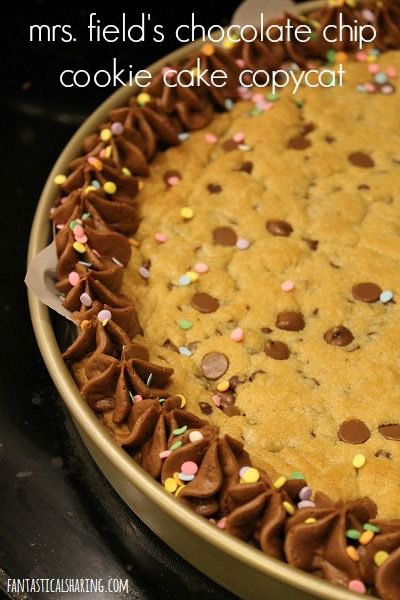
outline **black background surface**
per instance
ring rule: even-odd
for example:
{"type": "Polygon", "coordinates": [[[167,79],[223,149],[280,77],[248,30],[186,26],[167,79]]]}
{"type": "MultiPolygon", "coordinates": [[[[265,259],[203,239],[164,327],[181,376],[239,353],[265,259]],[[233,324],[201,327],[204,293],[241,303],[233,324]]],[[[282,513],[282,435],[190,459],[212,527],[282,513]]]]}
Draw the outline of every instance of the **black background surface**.
{"type": "Polygon", "coordinates": [[[130,591],[126,598],[150,599],[195,598],[233,598],[176,556],[145,527],[126,507],[104,479],[83,447],[44,367],[31,328],[24,283],[26,252],[30,228],[39,195],[53,163],[82,120],[114,90],[91,87],[84,89],[64,89],[58,82],[59,71],[66,68],[95,70],[108,67],[114,55],[122,65],[132,64],[134,73],[178,46],[171,33],[178,22],[186,22],[194,9],[199,22],[208,26],[214,23],[226,24],[238,2],[214,3],[213,9],[188,2],[170,2],[157,9],[155,3],[115,2],[103,10],[98,3],[35,1],[22,3],[2,3],[1,38],[3,46],[1,62],[1,179],[1,292],[0,296],[1,338],[0,350],[2,409],[0,425],[0,564],[3,590],[7,575],[14,577],[129,577],[130,591]],[[133,21],[138,12],[151,12],[170,34],[164,44],[90,44],[84,41],[89,12],[97,12],[103,22],[118,23],[120,13],[125,10],[133,21]],[[28,42],[29,24],[71,24],[80,42],[73,44],[52,43],[33,44],[28,42]]]}

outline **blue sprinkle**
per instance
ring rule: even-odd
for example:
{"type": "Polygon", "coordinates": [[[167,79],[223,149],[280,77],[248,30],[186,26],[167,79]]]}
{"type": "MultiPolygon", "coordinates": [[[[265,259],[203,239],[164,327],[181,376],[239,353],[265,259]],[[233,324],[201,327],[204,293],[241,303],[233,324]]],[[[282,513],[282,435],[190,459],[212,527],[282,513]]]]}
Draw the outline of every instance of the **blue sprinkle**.
{"type": "Polygon", "coordinates": [[[380,301],[385,304],[386,303],[390,302],[393,298],[393,294],[391,291],[387,290],[385,291],[383,291],[380,296],[380,301]]]}
{"type": "Polygon", "coordinates": [[[369,55],[376,56],[378,56],[382,53],[377,49],[372,49],[369,51],[369,55]]]}
{"type": "Polygon", "coordinates": [[[192,281],[190,277],[186,275],[184,275],[179,278],[179,283],[181,286],[185,286],[190,285],[190,284],[192,281]]]}
{"type": "Polygon", "coordinates": [[[92,186],[98,189],[101,187],[99,181],[95,180],[94,179],[91,183],[92,186]]]}
{"type": "Polygon", "coordinates": [[[178,134],[178,137],[180,141],[184,141],[189,138],[189,132],[182,132],[178,134]]]}
{"type": "Polygon", "coordinates": [[[374,77],[374,81],[380,85],[383,85],[388,82],[388,78],[386,74],[383,72],[378,72],[374,77]]]}
{"type": "Polygon", "coordinates": [[[357,90],[358,92],[362,92],[362,93],[366,92],[365,86],[361,84],[360,84],[358,85],[357,86],[357,90]]]}
{"type": "Polygon", "coordinates": [[[178,477],[181,481],[185,481],[187,482],[191,481],[196,477],[193,475],[187,475],[183,473],[179,473],[178,477]]]}
{"type": "Polygon", "coordinates": [[[232,110],[234,106],[234,102],[230,99],[226,99],[224,103],[225,109],[229,111],[230,110],[232,110]]]}
{"type": "Polygon", "coordinates": [[[192,356],[192,352],[186,347],[183,346],[179,347],[179,352],[181,355],[189,357],[192,356]]]}

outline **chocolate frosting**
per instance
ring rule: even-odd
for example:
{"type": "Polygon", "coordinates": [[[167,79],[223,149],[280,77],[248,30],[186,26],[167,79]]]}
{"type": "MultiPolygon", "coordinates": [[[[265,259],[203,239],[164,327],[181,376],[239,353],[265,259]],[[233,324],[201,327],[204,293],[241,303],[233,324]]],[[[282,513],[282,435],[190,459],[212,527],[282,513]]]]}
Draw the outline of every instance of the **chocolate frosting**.
{"type": "MultiPolygon", "coordinates": [[[[237,99],[237,78],[243,68],[273,70],[289,59],[306,69],[309,59],[325,59],[328,48],[321,35],[322,28],[329,23],[336,24],[341,12],[345,23],[366,22],[360,7],[352,8],[347,1],[312,12],[308,17],[314,28],[313,39],[307,44],[285,43],[239,42],[228,52],[207,44],[176,68],[189,70],[196,66],[199,56],[201,68],[223,69],[228,76],[225,88],[166,86],[160,73],[146,91],[145,100],[133,97],[128,106],[111,111],[100,131],[86,138],[83,144],[83,155],[71,163],[69,176],[61,186],[62,193],[50,215],[58,231],[55,237],[58,260],[56,274],[58,291],[65,296],[63,303],[80,327],[78,336],[63,354],[84,397],[113,437],[150,475],[164,484],[171,479],[177,482],[183,464],[195,462],[199,470],[189,481],[181,481],[175,493],[181,501],[234,535],[249,542],[266,553],[299,568],[322,575],[331,582],[347,587],[351,580],[360,580],[385,600],[396,600],[400,595],[400,520],[376,520],[376,506],[368,499],[336,504],[318,491],[311,501],[302,502],[306,481],[295,478],[277,486],[261,468],[255,470],[257,477],[247,484],[240,474],[254,467],[241,442],[219,432],[217,427],[183,409],[183,396],[168,396],[168,387],[173,370],[152,362],[145,347],[131,340],[141,332],[133,302],[119,294],[123,272],[131,254],[131,247],[125,236],[136,231],[139,219],[136,195],[140,186],[136,177],[149,175],[148,164],[158,150],[180,143],[179,133],[204,127],[212,119],[214,111],[227,108],[227,101],[237,99]],[[348,531],[365,532],[366,525],[374,527],[374,534],[365,546],[347,535],[348,531]],[[83,254],[75,248],[74,222],[78,223],[85,238],[83,254]],[[386,560],[378,567],[375,554],[382,551],[386,560]],[[111,319],[98,319],[101,310],[111,311],[111,319]]],[[[381,50],[400,47],[400,7],[394,0],[366,4],[374,16],[378,32],[377,45],[381,50]]],[[[230,365],[226,356],[207,357],[202,364],[203,376],[213,379],[230,365]]],[[[280,313],[277,327],[297,332],[305,325],[301,313],[280,313]]],[[[341,326],[325,333],[325,341],[342,346],[353,338],[351,332],[341,326]]],[[[359,430],[356,436],[342,431],[339,437],[348,443],[359,443],[359,430]]],[[[355,45],[345,38],[334,50],[353,51],[355,45]]],[[[290,235],[292,227],[284,222],[285,232],[270,231],[275,235],[290,235]]],[[[268,348],[266,353],[274,358],[287,358],[282,346],[279,357],[268,348]]],[[[292,22],[304,22],[302,18],[290,16],[292,22]]],[[[289,16],[285,14],[277,23],[283,23],[289,16]]]]}

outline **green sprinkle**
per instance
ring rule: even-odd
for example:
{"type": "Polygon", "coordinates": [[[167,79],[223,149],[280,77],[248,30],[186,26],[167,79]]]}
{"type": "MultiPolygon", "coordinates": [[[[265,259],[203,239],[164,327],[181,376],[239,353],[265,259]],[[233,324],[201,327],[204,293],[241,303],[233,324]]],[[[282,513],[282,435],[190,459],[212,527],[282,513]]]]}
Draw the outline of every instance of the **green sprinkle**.
{"type": "Polygon", "coordinates": [[[133,403],[135,403],[135,401],[133,393],[129,390],[129,395],[132,402],[133,403]]]}
{"type": "Polygon", "coordinates": [[[181,319],[178,323],[181,328],[185,330],[191,329],[192,327],[192,323],[185,319],[181,319]]]}
{"type": "Polygon", "coordinates": [[[294,471],[289,477],[290,480],[305,480],[305,478],[302,472],[298,471],[294,471]]]}
{"type": "Polygon", "coordinates": [[[357,540],[359,539],[361,534],[360,533],[358,530],[352,529],[348,529],[346,532],[346,537],[353,540],[357,540]]]}
{"type": "Polygon", "coordinates": [[[160,398],[159,401],[160,404],[162,404],[166,402],[166,399],[164,398],[160,398]]]}
{"type": "Polygon", "coordinates": [[[326,59],[328,63],[328,64],[332,65],[335,63],[336,59],[336,51],[332,49],[330,49],[326,54],[326,59]]]}
{"type": "Polygon", "coordinates": [[[89,212],[87,212],[82,215],[82,220],[86,220],[90,219],[91,216],[89,212]]]}
{"type": "Polygon", "coordinates": [[[363,529],[367,531],[370,531],[374,533],[378,533],[380,532],[380,528],[374,525],[369,523],[365,523],[363,526],[363,529]]]}
{"type": "Polygon", "coordinates": [[[264,112],[260,109],[256,108],[254,108],[250,113],[251,116],[254,117],[260,116],[264,112]]]}
{"type": "Polygon", "coordinates": [[[296,104],[298,108],[303,108],[305,103],[304,102],[303,100],[299,99],[295,99],[295,104],[296,104]]]}
{"type": "Polygon", "coordinates": [[[279,94],[275,93],[269,93],[267,94],[266,95],[266,100],[268,100],[270,102],[276,102],[279,98],[279,94]]]}
{"type": "Polygon", "coordinates": [[[75,219],[76,220],[72,220],[69,225],[69,227],[72,231],[77,225],[79,225],[78,221],[75,219]]]}
{"type": "Polygon", "coordinates": [[[310,34],[310,40],[314,40],[317,39],[317,33],[314,31],[313,30],[310,34]]]}
{"type": "Polygon", "coordinates": [[[171,451],[175,451],[176,450],[182,446],[182,441],[176,441],[170,448],[171,451]]]}
{"type": "Polygon", "coordinates": [[[186,425],[172,431],[173,435],[180,435],[186,432],[187,428],[187,426],[186,425]]]}

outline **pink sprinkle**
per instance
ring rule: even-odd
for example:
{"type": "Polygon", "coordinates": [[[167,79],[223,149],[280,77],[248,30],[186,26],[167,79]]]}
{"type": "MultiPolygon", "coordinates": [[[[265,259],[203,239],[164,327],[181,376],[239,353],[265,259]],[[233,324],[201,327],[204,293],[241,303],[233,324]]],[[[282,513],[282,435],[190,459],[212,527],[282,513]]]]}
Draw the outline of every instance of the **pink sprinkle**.
{"type": "Polygon", "coordinates": [[[315,503],[309,500],[306,500],[302,501],[297,504],[298,509],[309,508],[315,508],[315,503]]]}
{"type": "Polygon", "coordinates": [[[134,400],[135,402],[139,402],[143,400],[142,396],[140,395],[134,395],[134,400]]]}
{"type": "Polygon", "coordinates": [[[312,491],[311,487],[307,486],[305,486],[300,490],[299,494],[299,498],[304,501],[304,500],[308,500],[310,499],[312,495],[312,491]]]}
{"type": "Polygon", "coordinates": [[[287,292],[291,291],[293,290],[295,286],[293,281],[289,280],[285,280],[281,285],[281,290],[287,292]]]}
{"type": "Polygon", "coordinates": [[[80,281],[80,277],[78,273],[74,271],[72,271],[71,273],[70,271],[68,278],[69,282],[72,286],[76,286],[79,282],[80,281]]]}
{"type": "Polygon", "coordinates": [[[80,297],[80,301],[82,305],[86,307],[90,307],[92,304],[92,300],[88,293],[82,293],[80,297]]]}
{"type": "Polygon", "coordinates": [[[394,78],[395,78],[398,76],[398,72],[396,68],[397,67],[392,66],[387,68],[386,73],[389,77],[394,78]]]}
{"type": "Polygon", "coordinates": [[[106,309],[102,309],[98,314],[98,320],[102,322],[104,321],[108,321],[110,320],[112,316],[110,311],[106,309]]]}
{"type": "Polygon", "coordinates": [[[60,230],[64,228],[65,224],[58,224],[57,223],[56,228],[60,230]]]}
{"type": "Polygon", "coordinates": [[[210,520],[208,521],[214,525],[216,525],[216,520],[212,518],[207,519],[210,520]]]}
{"type": "Polygon", "coordinates": [[[249,248],[250,244],[250,241],[244,238],[239,238],[236,243],[236,247],[241,250],[245,250],[249,248]]]}
{"type": "Polygon", "coordinates": [[[357,52],[355,56],[356,56],[357,61],[361,62],[365,62],[367,59],[368,58],[366,53],[361,51],[359,52],[357,52]]]}
{"type": "Polygon", "coordinates": [[[107,158],[106,153],[107,155],[106,150],[105,148],[101,150],[99,154],[100,158],[107,158]]]}
{"type": "Polygon", "coordinates": [[[368,82],[366,83],[365,83],[364,87],[367,92],[372,93],[376,91],[376,86],[373,84],[368,82]]]}
{"type": "Polygon", "coordinates": [[[81,236],[75,236],[75,240],[78,242],[85,244],[88,240],[87,236],[84,234],[81,236]]]}
{"type": "Polygon", "coordinates": [[[365,20],[371,23],[375,21],[375,17],[374,13],[370,10],[369,9],[365,9],[362,11],[362,15],[365,20]]]}
{"type": "Polygon", "coordinates": [[[69,196],[66,196],[62,198],[61,197],[60,204],[64,204],[66,201],[68,197],[69,196]]]}
{"type": "Polygon", "coordinates": [[[178,184],[180,180],[180,178],[176,176],[170,176],[172,177],[168,177],[167,180],[168,185],[172,186],[172,187],[178,184]]]}
{"type": "Polygon", "coordinates": [[[244,334],[243,329],[238,327],[239,328],[236,328],[232,331],[230,336],[232,341],[236,342],[240,342],[243,340],[244,334]]]}
{"type": "Polygon", "coordinates": [[[80,237],[84,235],[84,231],[82,226],[80,225],[76,225],[73,229],[74,236],[80,237]]]}
{"type": "Polygon", "coordinates": [[[239,68],[244,68],[245,66],[245,62],[244,60],[239,58],[240,59],[236,59],[236,63],[239,68]]]}
{"type": "Polygon", "coordinates": [[[157,232],[154,237],[156,238],[154,239],[160,243],[164,243],[167,241],[167,237],[164,233],[160,232],[157,232]]]}
{"type": "Polygon", "coordinates": [[[242,479],[244,475],[250,468],[249,466],[248,466],[244,466],[240,469],[239,474],[239,475],[242,479]]]}
{"type": "Polygon", "coordinates": [[[384,94],[389,95],[393,93],[394,91],[394,89],[392,85],[388,84],[381,87],[381,92],[384,94]]]}
{"type": "Polygon", "coordinates": [[[95,255],[96,256],[99,258],[101,258],[101,254],[95,249],[92,249],[92,251],[95,255]]]}
{"type": "Polygon", "coordinates": [[[166,458],[171,454],[171,450],[165,450],[161,452],[160,451],[159,456],[161,459],[166,458]]]}
{"type": "Polygon", "coordinates": [[[212,397],[212,399],[215,405],[218,407],[220,406],[221,402],[220,396],[218,394],[214,394],[212,397]]]}
{"type": "Polygon", "coordinates": [[[207,133],[205,136],[205,140],[209,143],[212,144],[216,144],[218,140],[216,136],[215,135],[211,133],[207,133]]]}
{"type": "Polygon", "coordinates": [[[232,139],[236,142],[239,143],[243,142],[245,138],[245,134],[243,132],[239,132],[235,134],[234,134],[232,139]]]}
{"type": "Polygon", "coordinates": [[[257,93],[251,96],[253,97],[251,98],[254,103],[256,103],[256,104],[264,101],[264,98],[262,94],[261,93],[257,93]]]}
{"type": "Polygon", "coordinates": [[[365,594],[366,592],[366,587],[364,583],[360,580],[350,580],[348,584],[348,590],[359,594],[365,594]]]}
{"type": "Polygon", "coordinates": [[[218,528],[223,529],[226,527],[226,517],[224,517],[219,520],[218,520],[216,524],[218,528]]]}
{"type": "Polygon", "coordinates": [[[256,108],[259,110],[264,111],[268,110],[269,106],[269,102],[268,104],[265,100],[260,100],[260,101],[256,103],[256,108]]]}
{"type": "Polygon", "coordinates": [[[181,472],[186,475],[195,475],[198,471],[198,465],[193,461],[185,461],[181,466],[181,472]]]}
{"type": "Polygon", "coordinates": [[[240,98],[244,100],[247,99],[251,98],[251,93],[249,89],[241,86],[237,88],[237,92],[240,98]]]}
{"type": "Polygon", "coordinates": [[[371,74],[375,74],[379,72],[380,70],[380,68],[378,64],[374,63],[368,66],[368,70],[371,74]]]}
{"type": "Polygon", "coordinates": [[[171,66],[165,66],[161,71],[162,75],[168,79],[169,79],[173,78],[176,73],[174,71],[171,66]]]}
{"type": "Polygon", "coordinates": [[[205,263],[199,262],[194,265],[194,270],[198,273],[203,274],[208,272],[209,268],[207,264],[205,263]]]}
{"type": "Polygon", "coordinates": [[[123,133],[124,129],[124,128],[123,124],[119,122],[116,122],[111,125],[111,130],[114,135],[119,135],[123,133]]]}

